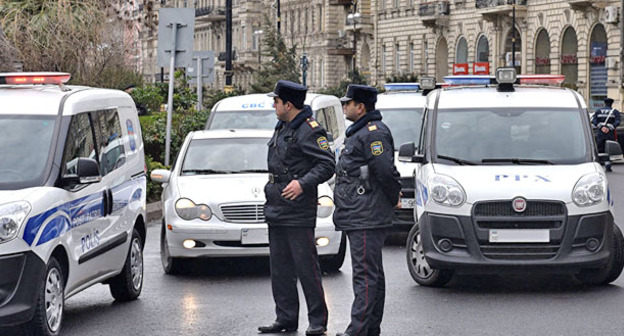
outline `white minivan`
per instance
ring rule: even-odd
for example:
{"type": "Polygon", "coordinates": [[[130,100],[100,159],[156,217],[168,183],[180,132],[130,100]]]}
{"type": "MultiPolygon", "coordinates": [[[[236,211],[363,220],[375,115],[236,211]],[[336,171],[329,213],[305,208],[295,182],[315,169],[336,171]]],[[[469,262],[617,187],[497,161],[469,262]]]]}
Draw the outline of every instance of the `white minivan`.
{"type": "Polygon", "coordinates": [[[122,301],[137,299],[142,290],[143,276],[143,250],[146,233],[146,180],[143,144],[137,112],[132,98],[123,91],[64,85],[71,75],[63,73],[2,73],[0,77],[0,154],[0,300],[0,326],[9,326],[30,335],[58,335],[62,325],[64,300],[97,283],[108,283],[113,298],[122,301]]]}
{"type": "MultiPolygon", "coordinates": [[[[273,99],[265,94],[250,94],[225,98],[215,104],[212,109],[208,120],[205,129],[274,129],[277,121],[273,104],[273,99]]],[[[304,104],[311,107],[314,117],[328,133],[331,147],[334,151],[337,159],[344,142],[346,129],[344,116],[341,103],[337,97],[330,95],[308,93],[304,104]]]]}
{"type": "MultiPolygon", "coordinates": [[[[447,283],[455,273],[516,273],[539,272],[571,274],[585,284],[607,284],[618,278],[624,266],[624,240],[621,231],[614,221],[612,193],[601,162],[608,159],[608,153],[598,153],[584,100],[576,91],[556,86],[544,86],[540,84],[560,84],[565,78],[560,75],[517,75],[514,68],[497,69],[495,78],[488,76],[447,77],[452,87],[433,91],[427,97],[419,142],[401,145],[399,152],[400,160],[418,163],[414,174],[416,190],[415,224],[408,236],[406,255],[409,272],[417,283],[427,286],[441,286],[447,283]]],[[[609,142],[606,151],[619,144],[609,142]]]]}

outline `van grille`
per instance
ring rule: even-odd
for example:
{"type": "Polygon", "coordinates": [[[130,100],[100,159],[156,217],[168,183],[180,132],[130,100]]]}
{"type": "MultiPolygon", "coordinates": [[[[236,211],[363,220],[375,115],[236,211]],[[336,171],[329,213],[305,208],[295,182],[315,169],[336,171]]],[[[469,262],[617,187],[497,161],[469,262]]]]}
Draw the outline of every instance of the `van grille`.
{"type": "Polygon", "coordinates": [[[527,201],[525,212],[518,213],[513,210],[512,201],[494,201],[492,202],[481,202],[475,205],[474,212],[474,216],[560,216],[565,215],[565,205],[561,202],[527,201]]]}
{"type": "Polygon", "coordinates": [[[258,203],[256,204],[247,204],[225,205],[221,205],[220,208],[224,218],[224,221],[228,222],[237,223],[265,223],[264,208],[264,204],[258,203]]]}

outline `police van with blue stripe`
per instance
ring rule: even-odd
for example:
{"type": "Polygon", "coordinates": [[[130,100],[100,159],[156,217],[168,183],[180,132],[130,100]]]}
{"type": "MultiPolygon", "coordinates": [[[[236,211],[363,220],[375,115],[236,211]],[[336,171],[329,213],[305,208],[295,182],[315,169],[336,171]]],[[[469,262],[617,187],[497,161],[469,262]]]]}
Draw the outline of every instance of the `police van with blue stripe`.
{"type": "Polygon", "coordinates": [[[614,223],[612,194],[601,162],[608,160],[609,153],[598,153],[584,100],[578,92],[557,86],[565,79],[560,75],[516,75],[514,68],[497,69],[496,76],[450,76],[445,79],[451,87],[431,91],[427,97],[419,141],[400,145],[399,160],[415,163],[415,223],[408,236],[406,255],[409,271],[415,282],[425,286],[444,286],[456,273],[517,273],[538,272],[571,274],[585,284],[608,284],[618,278],[624,266],[624,239],[618,226],[614,223]]]}
{"type": "Polygon", "coordinates": [[[143,250],[146,232],[145,220],[146,180],[143,144],[137,112],[132,98],[122,91],[63,85],[71,78],[67,73],[1,73],[0,78],[0,151],[0,290],[0,326],[33,335],[58,335],[62,324],[64,303],[66,299],[97,283],[108,284],[113,297],[120,301],[134,300],[141,294],[143,279],[143,250]]]}

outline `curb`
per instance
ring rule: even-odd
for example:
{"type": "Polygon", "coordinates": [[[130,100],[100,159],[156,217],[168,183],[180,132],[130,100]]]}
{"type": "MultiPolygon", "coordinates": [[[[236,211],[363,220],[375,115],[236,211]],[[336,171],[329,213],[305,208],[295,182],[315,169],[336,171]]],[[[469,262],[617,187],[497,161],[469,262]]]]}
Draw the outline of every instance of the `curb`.
{"type": "Polygon", "coordinates": [[[162,215],[162,204],[159,200],[158,202],[149,203],[146,205],[146,209],[147,221],[149,223],[153,221],[158,221],[161,219],[162,215]]]}

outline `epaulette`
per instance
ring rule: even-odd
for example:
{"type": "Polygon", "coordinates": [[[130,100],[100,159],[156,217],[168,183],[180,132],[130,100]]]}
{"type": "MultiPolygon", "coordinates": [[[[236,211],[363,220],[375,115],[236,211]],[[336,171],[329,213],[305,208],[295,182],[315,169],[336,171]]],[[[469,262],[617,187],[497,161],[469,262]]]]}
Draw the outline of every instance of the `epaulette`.
{"type": "Polygon", "coordinates": [[[369,121],[368,129],[369,131],[373,131],[377,130],[377,125],[373,124],[370,122],[369,121]]]}
{"type": "Polygon", "coordinates": [[[315,128],[319,127],[319,125],[317,121],[315,120],[311,120],[309,117],[308,119],[307,117],[306,122],[310,127],[314,129],[315,128]]]}

